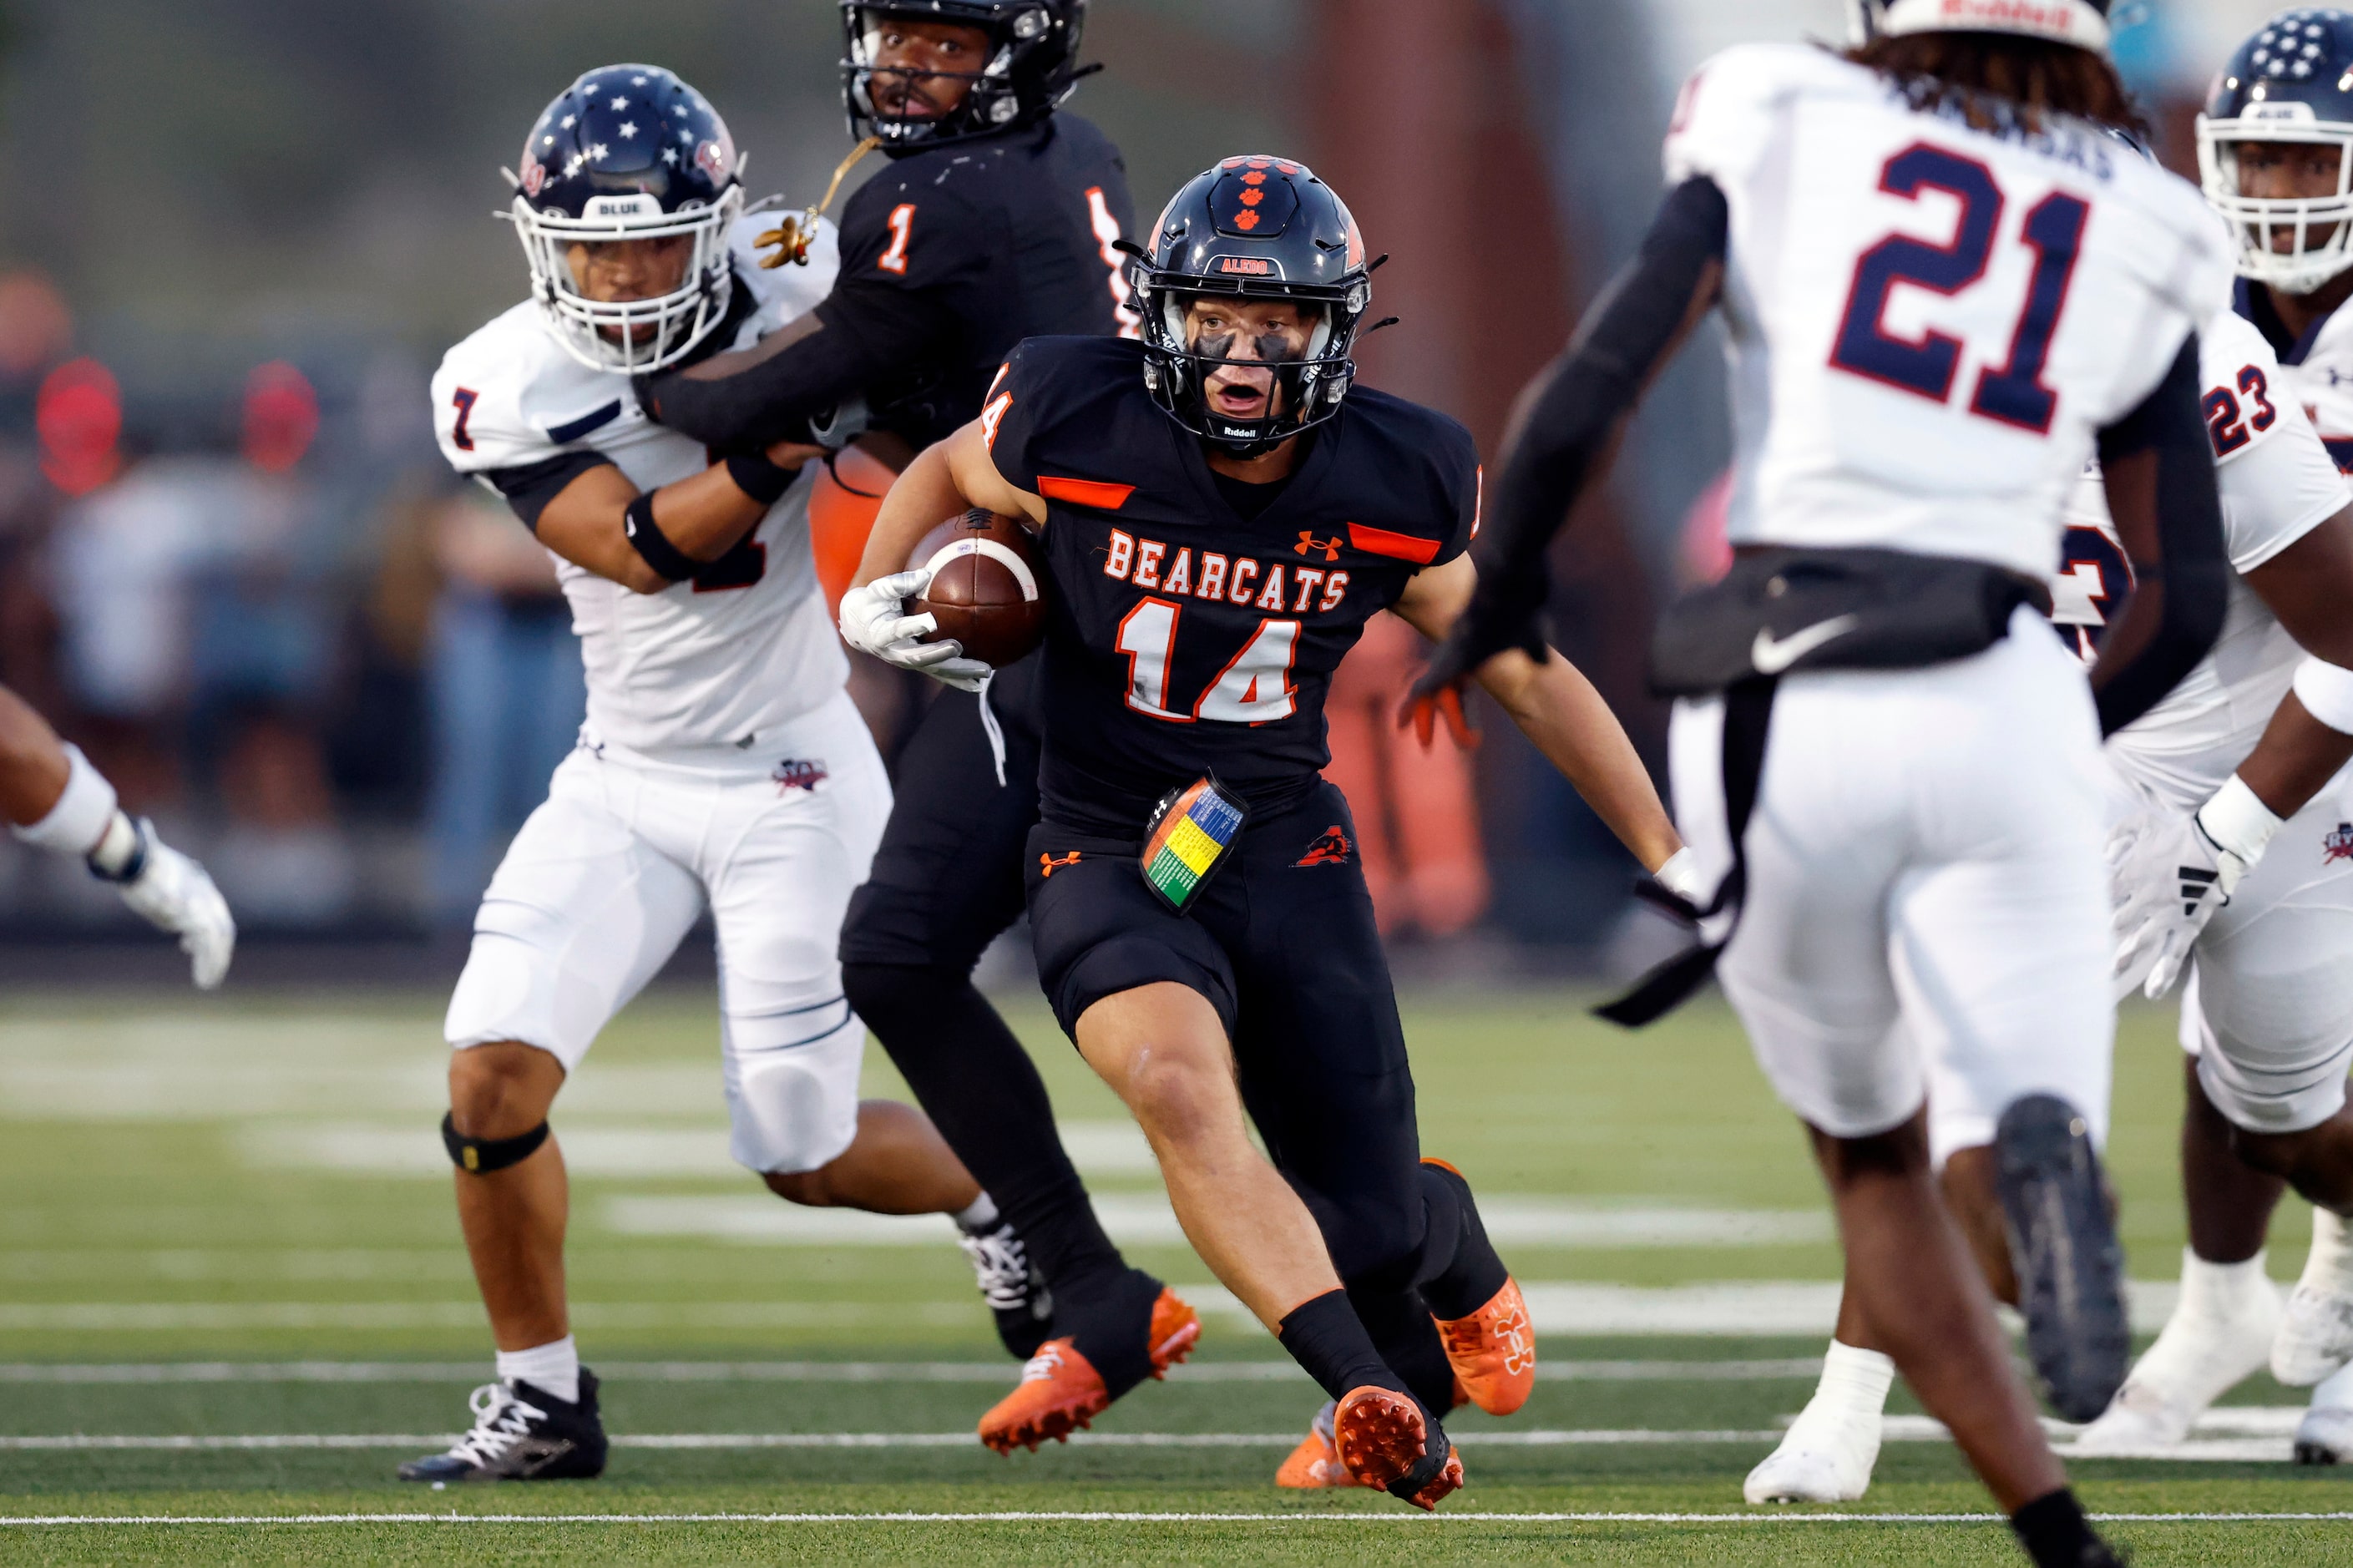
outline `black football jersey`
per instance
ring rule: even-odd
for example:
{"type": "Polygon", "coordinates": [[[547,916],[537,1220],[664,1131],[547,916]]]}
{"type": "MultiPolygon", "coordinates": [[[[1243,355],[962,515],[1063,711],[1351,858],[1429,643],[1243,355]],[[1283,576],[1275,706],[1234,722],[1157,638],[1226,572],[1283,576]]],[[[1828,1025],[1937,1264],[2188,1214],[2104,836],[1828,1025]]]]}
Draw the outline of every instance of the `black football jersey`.
{"type": "Polygon", "coordinates": [[[1012,132],[900,153],[849,197],[839,216],[839,271],[831,293],[814,310],[827,329],[770,354],[733,355],[645,379],[641,395],[660,422],[721,451],[756,450],[780,439],[807,440],[810,419],[863,396],[874,427],[895,432],[921,449],[970,421],[1004,358],[1027,336],[1135,333],[1117,239],[1134,233],[1134,210],[1122,157],[1108,138],[1086,119],[1062,111],[1012,132]]]}
{"type": "Polygon", "coordinates": [[[1089,832],[1136,837],[1161,795],[1209,772],[1259,811],[1280,810],[1305,795],[1329,761],[1324,708],[1331,677],[1371,616],[1397,602],[1414,574],[1462,554],[1478,529],[1481,473],[1475,442],[1463,426],[1439,413],[1359,384],[1335,416],[1302,438],[1311,443],[1286,486],[1255,521],[1245,521],[1222,497],[1200,441],[1165,415],[1145,389],[1142,345],[1113,338],[1039,338],[1021,344],[991,391],[980,416],[1000,474],[1049,503],[1043,547],[1052,587],[1045,651],[1043,811],[1047,820],[1089,832]]]}

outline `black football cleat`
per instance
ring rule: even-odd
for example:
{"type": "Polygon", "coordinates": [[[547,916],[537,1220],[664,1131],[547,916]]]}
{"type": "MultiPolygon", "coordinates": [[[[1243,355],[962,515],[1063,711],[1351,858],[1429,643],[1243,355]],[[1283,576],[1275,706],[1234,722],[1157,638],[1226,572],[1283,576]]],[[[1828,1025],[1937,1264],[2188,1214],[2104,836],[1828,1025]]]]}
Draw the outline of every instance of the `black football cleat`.
{"type": "Polygon", "coordinates": [[[578,1403],[565,1403],[528,1382],[490,1384],[476,1389],[470,1398],[476,1424],[448,1451],[404,1463],[396,1472],[401,1480],[422,1482],[470,1482],[587,1479],[600,1475],[607,1462],[607,1444],[597,1409],[597,1379],[585,1367],[581,1370],[578,1403]]]}
{"type": "Polygon", "coordinates": [[[2131,1348],[2122,1258],[2099,1162],[2082,1113],[2057,1097],[2032,1094],[2015,1102],[2000,1116],[1996,1133],[1997,1184],[2026,1325],[2029,1352],[2054,1410],[2068,1422],[2087,1423],[2103,1413],[2126,1379],[2131,1348]]]}
{"type": "Polygon", "coordinates": [[[1000,1341],[1014,1358],[1027,1362],[1053,1336],[1053,1299],[1044,1277],[1028,1259],[1026,1247],[1008,1221],[1002,1221],[979,1233],[959,1230],[958,1242],[975,1270],[978,1289],[992,1312],[1000,1341]]]}

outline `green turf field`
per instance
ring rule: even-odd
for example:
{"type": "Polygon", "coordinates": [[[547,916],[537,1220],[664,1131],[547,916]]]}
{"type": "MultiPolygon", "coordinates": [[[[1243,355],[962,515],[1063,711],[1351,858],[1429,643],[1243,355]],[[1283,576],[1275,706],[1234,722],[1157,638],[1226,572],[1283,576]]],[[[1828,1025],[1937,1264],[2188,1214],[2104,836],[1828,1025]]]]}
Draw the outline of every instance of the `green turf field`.
{"type": "MultiPolygon", "coordinates": [[[[438,998],[12,999],[0,1042],[0,1561],[896,1560],[952,1554],[958,1562],[1428,1560],[1751,1563],[2016,1561],[1988,1506],[1947,1445],[1898,1422],[1862,1518],[1742,1510],[1737,1482],[1810,1390],[1838,1267],[1795,1123],[1771,1101],[1726,1015],[1711,1005],[1634,1038],[1583,1020],[1574,994],[1423,994],[1409,1002],[1427,1147],[1469,1173],[1537,1316],[1548,1372],[1527,1412],[1458,1423],[1472,1485],[1432,1521],[1381,1497],[1280,1494],[1266,1482],[1319,1400],[1176,1238],[1139,1141],[1034,1005],[1018,1013],[1114,1235],[1207,1310],[1198,1363],[1137,1393],[1071,1447],[1004,1461],[970,1441],[971,1425],[1010,1380],[944,1224],[796,1212],[727,1167],[709,1003],[688,992],[648,1000],[608,1032],[555,1116],[574,1169],[573,1292],[585,1357],[605,1374],[615,1459],[604,1481],[447,1493],[397,1486],[391,1467],[464,1425],[466,1391],[489,1376],[488,1341],[456,1234],[435,1124],[442,1107],[438,998]]],[[[2265,1519],[2140,1518],[2114,1527],[2147,1564],[2353,1563],[2353,1483],[2281,1463],[2294,1394],[2262,1379],[2235,1394],[2200,1462],[2098,1462],[2076,1472],[2092,1506],[2117,1515],[2339,1515],[2265,1519]]],[[[2169,1282],[2181,1242],[2171,1142],[2179,1073],[2166,1019],[2140,1011],[2125,1022],[2114,1154],[2136,1279],[2169,1282]]],[[[2308,1220],[2284,1209],[2272,1268],[2293,1278],[2308,1220]]]]}

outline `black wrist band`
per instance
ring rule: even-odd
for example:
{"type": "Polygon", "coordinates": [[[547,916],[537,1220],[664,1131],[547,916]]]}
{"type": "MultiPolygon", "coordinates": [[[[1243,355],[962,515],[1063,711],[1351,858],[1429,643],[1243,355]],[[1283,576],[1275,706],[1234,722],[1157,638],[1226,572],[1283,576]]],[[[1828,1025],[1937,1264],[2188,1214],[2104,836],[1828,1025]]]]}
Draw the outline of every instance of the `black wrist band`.
{"type": "Polygon", "coordinates": [[[772,462],[763,454],[733,455],[724,460],[731,479],[746,497],[764,505],[774,506],[798,476],[798,469],[783,468],[772,462]]]}
{"type": "Polygon", "coordinates": [[[635,498],[625,510],[625,534],[632,546],[656,574],[671,584],[691,578],[703,569],[703,564],[685,555],[661,532],[653,516],[653,493],[649,491],[635,498]]]}

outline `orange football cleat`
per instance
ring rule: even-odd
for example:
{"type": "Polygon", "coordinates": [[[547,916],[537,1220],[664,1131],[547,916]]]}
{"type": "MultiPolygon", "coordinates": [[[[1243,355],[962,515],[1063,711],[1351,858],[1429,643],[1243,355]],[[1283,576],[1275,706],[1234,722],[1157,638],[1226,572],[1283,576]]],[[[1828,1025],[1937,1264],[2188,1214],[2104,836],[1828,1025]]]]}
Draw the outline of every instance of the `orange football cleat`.
{"type": "MultiPolygon", "coordinates": [[[[1069,1336],[1047,1342],[1024,1367],[1019,1384],[982,1418],[976,1430],[984,1446],[1008,1456],[1018,1447],[1035,1450],[1044,1440],[1066,1441],[1071,1431],[1084,1428],[1113,1402],[1103,1380],[1069,1336]]],[[[1155,1303],[1149,1323],[1151,1374],[1156,1380],[1188,1355],[1199,1338],[1201,1327],[1197,1311],[1165,1287],[1155,1303]]]]}
{"type": "Polygon", "coordinates": [[[1436,1453],[1431,1451],[1432,1434],[1417,1403],[1408,1394],[1366,1384],[1351,1391],[1339,1404],[1334,1418],[1334,1447],[1345,1469],[1361,1485],[1388,1490],[1426,1511],[1465,1483],[1462,1465],[1442,1432],[1436,1434],[1436,1453]]]}
{"type": "Polygon", "coordinates": [[[1348,1473],[1338,1458],[1333,1430],[1337,1403],[1327,1401],[1311,1424],[1310,1432],[1282,1465],[1274,1480],[1279,1489],[1314,1489],[1357,1487],[1363,1484],[1348,1473]]]}
{"type": "Polygon", "coordinates": [[[1461,1392],[1482,1411],[1499,1417],[1517,1412],[1530,1396],[1535,1381],[1536,1344],[1524,1299],[1516,1281],[1507,1278],[1504,1287],[1480,1310],[1465,1319],[1434,1320],[1461,1392]]]}

